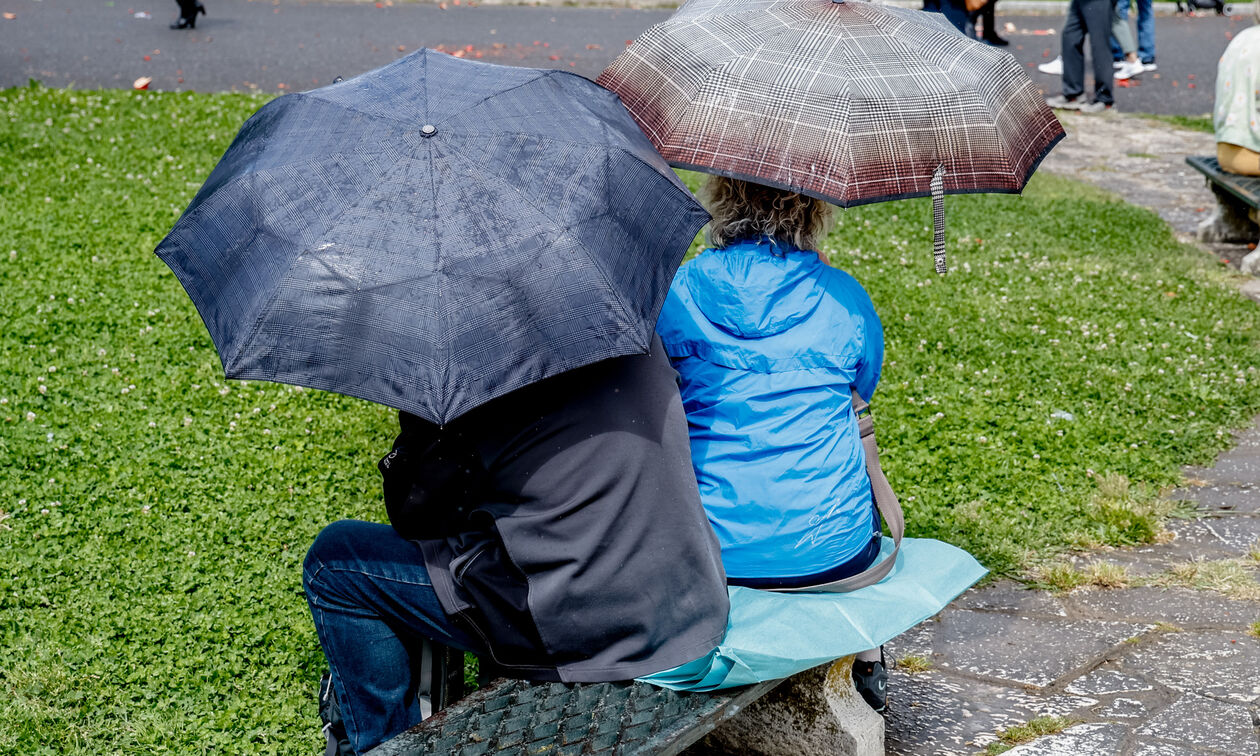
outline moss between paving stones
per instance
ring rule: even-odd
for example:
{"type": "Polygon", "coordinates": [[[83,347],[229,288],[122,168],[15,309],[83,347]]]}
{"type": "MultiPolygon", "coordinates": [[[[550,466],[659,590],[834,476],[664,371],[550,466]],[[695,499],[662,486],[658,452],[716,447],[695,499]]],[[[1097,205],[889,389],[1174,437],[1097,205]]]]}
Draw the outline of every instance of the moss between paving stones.
{"type": "MultiPolygon", "coordinates": [[[[264,100],[256,96],[66,91],[22,87],[0,95],[0,483],[0,753],[308,753],[320,742],[313,693],[323,663],[299,588],[303,552],[324,523],[343,517],[382,518],[375,462],[393,436],[393,412],[364,402],[274,384],[225,382],[204,326],[173,276],[151,253],[243,122],[264,100]]],[[[886,324],[888,356],[875,407],[887,472],[905,501],[911,535],[938,537],[971,549],[989,566],[1005,573],[1072,543],[1130,543],[1154,532],[1144,497],[1177,480],[1179,464],[1208,461],[1260,407],[1256,360],[1260,310],[1237,295],[1227,269],[1173,239],[1157,217],[1076,183],[1040,176],[1025,195],[949,198],[951,275],[932,273],[928,202],[916,201],[849,210],[825,250],[868,287],[886,324]],[[1119,475],[1134,483],[1120,499],[1098,487],[1119,475]]]]}

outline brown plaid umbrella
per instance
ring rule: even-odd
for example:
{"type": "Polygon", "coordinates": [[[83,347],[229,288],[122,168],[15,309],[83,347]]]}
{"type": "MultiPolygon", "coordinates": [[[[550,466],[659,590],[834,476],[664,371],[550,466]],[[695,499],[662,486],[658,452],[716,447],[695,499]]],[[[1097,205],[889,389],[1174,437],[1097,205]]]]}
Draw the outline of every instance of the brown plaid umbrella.
{"type": "Polygon", "coordinates": [[[598,83],[616,92],[664,157],[674,166],[757,182],[807,194],[843,206],[930,195],[935,197],[937,269],[944,273],[943,193],[1020,192],[1043,157],[1064,135],[1062,127],[1013,56],[963,36],[936,14],[857,1],[807,0],[691,0],[669,19],[648,29],[601,74],[598,83]]]}

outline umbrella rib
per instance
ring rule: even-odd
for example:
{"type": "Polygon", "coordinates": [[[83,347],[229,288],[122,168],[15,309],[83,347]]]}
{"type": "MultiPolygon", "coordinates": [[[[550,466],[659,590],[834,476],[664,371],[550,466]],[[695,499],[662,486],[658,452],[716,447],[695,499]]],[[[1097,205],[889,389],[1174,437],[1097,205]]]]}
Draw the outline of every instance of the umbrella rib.
{"type": "MultiPolygon", "coordinates": [[[[561,231],[561,235],[568,235],[578,242],[577,246],[583,251],[601,277],[606,288],[613,296],[621,311],[622,316],[626,317],[634,309],[629,307],[616,290],[596,255],[591,254],[587,246],[570,233],[571,226],[562,224],[550,215],[546,209],[513,184],[496,175],[487,173],[486,177],[492,179],[508,189],[525,203],[536,210],[541,217],[545,218],[561,231]]],[[[457,153],[451,153],[451,156],[474,168],[480,168],[475,164],[470,162],[457,153]]]]}
{"type": "MultiPolygon", "coordinates": [[[[488,101],[548,77],[554,73],[561,73],[569,75],[576,76],[576,74],[569,74],[566,72],[557,71],[545,72],[545,71],[532,78],[506,89],[501,90],[491,93],[475,103],[472,104],[451,115],[448,119],[458,116],[465,116],[471,111],[479,107],[488,101]]],[[[426,79],[426,108],[427,106],[427,77],[426,79]]],[[[444,123],[444,121],[438,123],[444,123]]]]}
{"type": "Polygon", "coordinates": [[[303,92],[285,96],[291,97],[314,100],[374,119],[385,120],[414,127],[414,122],[409,120],[376,112],[371,112],[360,109],[351,104],[314,96],[314,93],[303,92]]]}
{"type": "MultiPolygon", "coordinates": [[[[246,353],[260,333],[260,327],[265,317],[274,305],[282,292],[282,287],[276,286],[274,291],[259,308],[246,338],[242,340],[241,345],[232,356],[233,365],[242,354],[246,353]]],[[[343,215],[352,209],[357,207],[362,200],[369,192],[365,191],[353,203],[348,203],[329,218],[324,224],[319,236],[326,232],[340,220],[343,215]]],[[[313,250],[308,247],[303,249],[289,259],[284,273],[278,280],[286,280],[302,255],[313,250]]],[[[258,227],[258,232],[283,241],[283,238],[278,236],[265,227],[258,227]]],[[[264,171],[248,175],[254,177],[265,175],[264,171]]],[[[228,361],[224,360],[225,375],[227,373],[228,361]]]]}

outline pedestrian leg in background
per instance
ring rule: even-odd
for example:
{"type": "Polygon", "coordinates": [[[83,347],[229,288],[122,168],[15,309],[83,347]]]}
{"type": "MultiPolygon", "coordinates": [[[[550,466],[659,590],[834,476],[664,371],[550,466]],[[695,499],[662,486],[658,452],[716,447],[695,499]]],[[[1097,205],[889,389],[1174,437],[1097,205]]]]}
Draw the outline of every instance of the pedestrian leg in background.
{"type": "Polygon", "coordinates": [[[990,0],[983,7],[972,16],[973,26],[978,17],[983,26],[982,40],[993,46],[1007,46],[1009,42],[997,34],[995,15],[995,8],[997,0],[990,0]]]}
{"type": "Polygon", "coordinates": [[[1081,9],[1083,0],[1070,0],[1066,18],[1061,37],[1061,94],[1047,99],[1047,105],[1057,108],[1079,109],[1083,103],[1084,79],[1084,52],[1083,48],[1086,32],[1086,28],[1081,9]]]}
{"type": "MultiPolygon", "coordinates": [[[[1127,50],[1116,35],[1115,30],[1117,22],[1113,20],[1113,30],[1110,45],[1112,56],[1112,60],[1116,63],[1118,68],[1120,63],[1124,61],[1127,50]]],[[[1117,0],[1114,7],[1114,12],[1117,18],[1128,28],[1129,11],[1131,0],[1117,0]]]]}
{"type": "Polygon", "coordinates": [[[1113,8],[1111,35],[1111,44],[1113,51],[1118,43],[1122,56],[1120,63],[1116,67],[1114,78],[1118,80],[1127,80],[1142,73],[1144,69],[1138,57],[1132,32],[1126,18],[1122,17],[1119,11],[1120,3],[1127,3],[1128,0],[1121,0],[1113,8]]]}
{"type": "Polygon", "coordinates": [[[1156,70],[1155,27],[1152,0],[1133,0],[1136,4],[1137,53],[1145,71],[1156,70]]]}
{"type": "Polygon", "coordinates": [[[205,15],[206,11],[204,5],[198,0],[176,0],[180,11],[180,15],[178,19],[169,26],[173,29],[194,29],[198,13],[205,15]]]}
{"type": "Polygon", "coordinates": [[[1113,87],[1113,70],[1109,44],[1113,9],[1111,0],[1084,0],[1080,4],[1080,11],[1090,43],[1090,49],[1095,80],[1093,102],[1109,107],[1114,104],[1113,87]]]}
{"type": "Polygon", "coordinates": [[[974,27],[966,10],[962,0],[924,0],[923,11],[940,13],[964,35],[970,37],[974,37],[974,27]]]}

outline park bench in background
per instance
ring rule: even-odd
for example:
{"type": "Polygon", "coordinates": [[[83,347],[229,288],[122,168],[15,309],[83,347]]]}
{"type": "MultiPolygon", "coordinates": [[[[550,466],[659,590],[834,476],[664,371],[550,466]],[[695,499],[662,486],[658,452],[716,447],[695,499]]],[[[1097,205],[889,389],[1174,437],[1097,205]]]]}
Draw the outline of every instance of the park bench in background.
{"type": "MultiPolygon", "coordinates": [[[[1197,231],[1198,240],[1205,243],[1226,242],[1254,243],[1260,240],[1260,177],[1244,176],[1223,171],[1216,157],[1210,156],[1188,156],[1185,161],[1192,167],[1204,174],[1211,189],[1217,200],[1217,204],[1211,216],[1199,224],[1197,231]]],[[[1240,270],[1246,274],[1260,275],[1260,248],[1245,256],[1240,264],[1240,270]]]]}
{"type": "MultiPolygon", "coordinates": [[[[532,683],[502,678],[488,682],[479,690],[447,706],[422,723],[372,750],[368,756],[479,756],[483,754],[570,756],[593,754],[690,754],[694,756],[726,754],[873,756],[883,753],[883,719],[869,708],[853,688],[851,677],[852,656],[783,680],[709,693],[680,693],[641,683],[532,683]]],[[[445,669],[463,669],[453,656],[446,656],[445,669]]]]}
{"type": "Polygon", "coordinates": [[[1215,156],[1188,156],[1185,161],[1192,167],[1204,174],[1210,187],[1217,199],[1217,206],[1212,216],[1202,222],[1198,228],[1198,240],[1206,242],[1256,242],[1260,237],[1257,226],[1257,211],[1260,207],[1260,178],[1244,176],[1223,171],[1215,156]]]}

